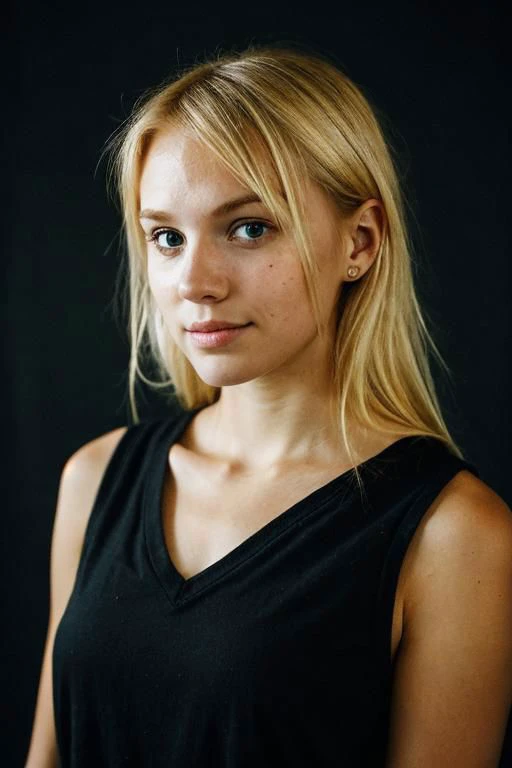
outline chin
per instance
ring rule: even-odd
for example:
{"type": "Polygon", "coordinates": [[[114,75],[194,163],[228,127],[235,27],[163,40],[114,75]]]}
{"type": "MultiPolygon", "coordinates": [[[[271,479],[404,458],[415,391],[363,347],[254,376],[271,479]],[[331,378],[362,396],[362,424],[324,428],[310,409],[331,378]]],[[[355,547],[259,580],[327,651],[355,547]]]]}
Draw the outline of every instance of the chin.
{"type": "Polygon", "coordinates": [[[194,370],[201,380],[210,386],[217,387],[232,386],[245,383],[259,377],[260,372],[237,371],[233,368],[224,370],[211,370],[207,371],[198,366],[194,366],[194,370]]]}

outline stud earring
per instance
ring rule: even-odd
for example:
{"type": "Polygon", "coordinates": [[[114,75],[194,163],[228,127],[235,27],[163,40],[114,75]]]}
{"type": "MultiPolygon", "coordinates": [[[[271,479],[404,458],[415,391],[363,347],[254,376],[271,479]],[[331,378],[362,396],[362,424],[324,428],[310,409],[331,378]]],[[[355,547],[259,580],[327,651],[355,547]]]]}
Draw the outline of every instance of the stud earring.
{"type": "Polygon", "coordinates": [[[360,268],[356,266],[350,266],[347,271],[347,275],[352,278],[356,277],[358,275],[360,268]]]}

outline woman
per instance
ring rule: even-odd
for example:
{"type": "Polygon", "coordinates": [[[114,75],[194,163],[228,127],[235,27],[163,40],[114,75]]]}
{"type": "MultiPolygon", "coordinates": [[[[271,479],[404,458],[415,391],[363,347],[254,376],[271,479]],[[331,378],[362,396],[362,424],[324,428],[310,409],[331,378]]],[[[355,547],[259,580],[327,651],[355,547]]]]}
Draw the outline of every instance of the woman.
{"type": "Polygon", "coordinates": [[[63,766],[358,766],[479,768],[498,765],[512,696],[512,511],[462,456],[443,421],[429,369],[427,348],[435,350],[416,298],[399,186],[387,144],[372,109],[358,87],[324,58],[291,50],[254,47],[200,64],[146,97],[112,143],[128,244],[131,337],[130,394],[135,423],[92,440],[69,459],[62,474],[52,545],[52,605],[28,765],[56,765],[58,751],[63,766]],[[134,393],[141,355],[146,348],[162,374],[155,386],[171,385],[178,405],[168,418],[139,422],[134,393]]]}

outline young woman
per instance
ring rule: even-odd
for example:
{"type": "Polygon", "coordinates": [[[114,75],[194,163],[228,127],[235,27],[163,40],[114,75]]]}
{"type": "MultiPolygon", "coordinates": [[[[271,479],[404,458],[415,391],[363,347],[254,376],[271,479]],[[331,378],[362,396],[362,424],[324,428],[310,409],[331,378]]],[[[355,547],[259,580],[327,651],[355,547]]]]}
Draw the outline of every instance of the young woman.
{"type": "Polygon", "coordinates": [[[255,47],[199,64],[148,96],[123,127],[113,146],[128,247],[131,339],[130,390],[134,423],[92,440],[69,459],[63,471],[54,526],[51,562],[51,615],[27,766],[62,766],[275,767],[491,768],[499,763],[512,696],[512,513],[455,446],[442,417],[429,368],[428,349],[436,351],[416,298],[399,184],[379,122],[360,89],[325,58],[288,49],[255,47]],[[146,349],[162,375],[155,386],[171,385],[175,403],[166,419],[139,420],[134,395],[141,355],[146,349]]]}

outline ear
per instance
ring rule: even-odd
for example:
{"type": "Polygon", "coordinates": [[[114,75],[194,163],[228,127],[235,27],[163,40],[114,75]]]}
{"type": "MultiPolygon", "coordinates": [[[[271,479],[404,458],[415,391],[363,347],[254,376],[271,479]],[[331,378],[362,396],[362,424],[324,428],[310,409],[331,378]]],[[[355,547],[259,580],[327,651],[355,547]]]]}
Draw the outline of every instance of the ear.
{"type": "Polygon", "coordinates": [[[372,198],[363,202],[350,218],[350,241],[351,245],[347,257],[347,266],[357,265],[360,269],[359,277],[363,275],[371,266],[379,251],[384,235],[386,219],[383,205],[379,200],[372,198]]]}

